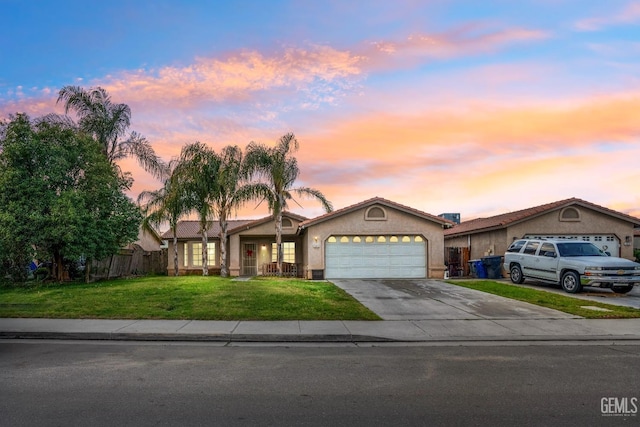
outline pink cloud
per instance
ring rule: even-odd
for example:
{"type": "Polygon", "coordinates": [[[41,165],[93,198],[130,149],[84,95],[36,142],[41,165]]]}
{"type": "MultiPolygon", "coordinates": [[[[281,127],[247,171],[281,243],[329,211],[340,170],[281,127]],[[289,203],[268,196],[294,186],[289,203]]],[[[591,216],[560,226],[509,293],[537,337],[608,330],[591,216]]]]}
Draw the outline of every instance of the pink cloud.
{"type": "Polygon", "coordinates": [[[155,70],[146,70],[124,71],[116,75],[107,77],[101,84],[114,96],[125,99],[132,103],[141,103],[184,108],[207,102],[212,103],[246,102],[257,92],[278,90],[288,88],[294,90],[311,86],[318,90],[328,89],[315,84],[319,81],[339,84],[350,77],[359,75],[361,71],[358,65],[361,59],[347,51],[340,51],[327,46],[313,46],[308,49],[287,49],[278,55],[267,56],[255,51],[243,51],[230,54],[225,59],[213,58],[196,58],[193,64],[180,67],[171,66],[155,70]]]}
{"type": "Polygon", "coordinates": [[[640,20],[640,2],[635,1],[628,4],[620,10],[615,11],[607,16],[592,17],[582,19],[575,23],[574,27],[578,30],[583,31],[597,31],[610,26],[625,25],[636,23],[640,20]]]}
{"type": "Polygon", "coordinates": [[[398,41],[386,41],[372,42],[370,46],[362,51],[362,57],[366,58],[367,66],[373,69],[381,68],[386,69],[394,69],[429,60],[438,60],[495,51],[515,43],[537,41],[550,37],[548,33],[538,30],[533,30],[522,28],[510,28],[495,30],[489,30],[479,24],[469,24],[444,33],[424,34],[417,33],[398,41]]]}

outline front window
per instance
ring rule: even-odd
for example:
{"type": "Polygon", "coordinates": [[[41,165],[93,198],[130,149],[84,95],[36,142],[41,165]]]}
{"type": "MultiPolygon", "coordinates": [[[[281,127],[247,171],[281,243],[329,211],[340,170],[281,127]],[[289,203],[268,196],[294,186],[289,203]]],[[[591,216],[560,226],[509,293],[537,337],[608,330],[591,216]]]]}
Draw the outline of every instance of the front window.
{"type": "MultiPolygon", "coordinates": [[[[202,266],[202,243],[192,243],[191,262],[191,266],[202,266]]],[[[207,243],[207,265],[211,266],[215,265],[215,243],[207,243]]]]}
{"type": "MultiPolygon", "coordinates": [[[[283,242],[282,244],[283,258],[283,262],[290,263],[295,263],[295,242],[283,242]]],[[[271,254],[272,258],[272,262],[277,262],[277,244],[272,242],[272,249],[271,254]]]]}

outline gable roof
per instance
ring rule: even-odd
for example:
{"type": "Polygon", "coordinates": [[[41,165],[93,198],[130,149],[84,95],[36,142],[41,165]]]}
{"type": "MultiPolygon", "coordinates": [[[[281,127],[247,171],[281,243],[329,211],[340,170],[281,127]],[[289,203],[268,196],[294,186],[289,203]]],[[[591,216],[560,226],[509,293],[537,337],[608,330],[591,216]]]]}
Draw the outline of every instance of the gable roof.
{"type": "Polygon", "coordinates": [[[444,226],[449,226],[453,225],[453,222],[438,216],[432,215],[416,209],[379,197],[375,197],[364,201],[320,216],[315,218],[304,221],[300,225],[300,231],[308,227],[352,212],[364,208],[378,204],[386,206],[415,216],[435,222],[444,226]]]}
{"type": "Polygon", "coordinates": [[[499,229],[528,220],[555,210],[559,210],[567,206],[576,205],[588,208],[632,223],[636,226],[640,226],[640,219],[634,217],[578,198],[570,198],[530,208],[498,215],[486,218],[480,218],[463,222],[444,232],[446,237],[483,232],[499,229]]]}

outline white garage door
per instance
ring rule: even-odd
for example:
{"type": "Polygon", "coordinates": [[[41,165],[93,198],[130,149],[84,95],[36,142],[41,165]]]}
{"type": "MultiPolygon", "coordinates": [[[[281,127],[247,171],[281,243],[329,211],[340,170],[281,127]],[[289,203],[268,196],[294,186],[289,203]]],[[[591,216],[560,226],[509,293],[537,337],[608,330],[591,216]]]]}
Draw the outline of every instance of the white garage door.
{"type": "Polygon", "coordinates": [[[605,252],[607,252],[613,256],[620,256],[620,243],[615,235],[591,235],[587,234],[581,235],[538,235],[528,234],[523,237],[525,238],[548,239],[561,239],[585,241],[590,242],[605,252]]]}
{"type": "Polygon", "coordinates": [[[348,278],[426,278],[426,242],[421,236],[413,235],[369,235],[367,236],[330,236],[325,245],[325,277],[329,279],[348,278]]]}

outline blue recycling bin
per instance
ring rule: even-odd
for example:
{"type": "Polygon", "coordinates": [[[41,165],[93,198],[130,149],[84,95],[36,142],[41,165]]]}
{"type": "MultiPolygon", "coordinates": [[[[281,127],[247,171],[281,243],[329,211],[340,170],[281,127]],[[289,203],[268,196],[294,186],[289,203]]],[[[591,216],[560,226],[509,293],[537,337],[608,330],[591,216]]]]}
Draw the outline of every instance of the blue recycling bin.
{"type": "Polygon", "coordinates": [[[487,272],[485,267],[481,259],[476,259],[478,260],[471,260],[470,263],[471,269],[471,273],[472,277],[477,278],[482,278],[486,279],[487,277],[487,272]]]}

